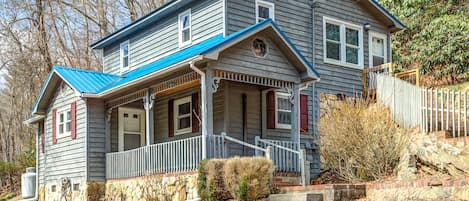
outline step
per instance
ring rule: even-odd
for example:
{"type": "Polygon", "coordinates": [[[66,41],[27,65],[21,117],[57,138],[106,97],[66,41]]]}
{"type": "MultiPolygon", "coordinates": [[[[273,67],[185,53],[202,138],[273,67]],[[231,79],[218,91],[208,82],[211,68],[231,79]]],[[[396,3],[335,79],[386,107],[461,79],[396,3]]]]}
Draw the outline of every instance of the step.
{"type": "Polygon", "coordinates": [[[269,196],[269,201],[323,201],[323,196],[322,194],[312,193],[293,193],[289,194],[274,194],[269,196]]]}

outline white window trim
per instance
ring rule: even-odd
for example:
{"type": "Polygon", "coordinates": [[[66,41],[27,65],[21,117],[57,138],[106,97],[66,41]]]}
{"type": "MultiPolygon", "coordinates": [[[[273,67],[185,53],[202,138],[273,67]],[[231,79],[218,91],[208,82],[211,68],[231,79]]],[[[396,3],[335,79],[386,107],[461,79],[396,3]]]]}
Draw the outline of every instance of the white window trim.
{"type": "Polygon", "coordinates": [[[255,7],[256,5],[255,11],[256,9],[256,23],[260,22],[259,21],[259,8],[257,7],[261,6],[268,7],[269,9],[269,15],[272,20],[275,21],[275,4],[270,2],[260,0],[256,0],[255,7]]]}
{"type": "Polygon", "coordinates": [[[174,122],[173,120],[174,126],[174,135],[180,135],[190,133],[192,132],[192,107],[192,97],[190,96],[182,98],[181,98],[174,101],[173,104],[173,112],[174,122]],[[178,118],[181,116],[178,116],[179,112],[178,111],[179,107],[178,106],[185,103],[189,103],[191,108],[190,109],[189,115],[190,121],[190,127],[183,129],[178,129],[178,118]]]}
{"type": "MultiPolygon", "coordinates": [[[[282,92],[275,92],[275,128],[284,129],[291,129],[291,124],[283,124],[278,122],[279,118],[278,117],[278,100],[279,96],[283,98],[289,99],[290,94],[282,92]]],[[[291,113],[293,111],[290,111],[290,115],[291,113]]]]}
{"type": "Polygon", "coordinates": [[[192,42],[192,23],[193,19],[192,18],[191,10],[189,7],[189,9],[183,12],[178,15],[178,30],[179,44],[179,48],[181,48],[190,45],[192,42]],[[184,42],[182,40],[182,36],[183,26],[181,18],[182,16],[186,16],[184,15],[189,15],[189,40],[184,42]]]}
{"type": "Polygon", "coordinates": [[[334,19],[329,17],[323,16],[323,58],[325,63],[337,65],[354,68],[363,69],[364,67],[364,61],[363,54],[364,50],[363,41],[363,30],[362,26],[334,19]],[[327,59],[326,32],[326,23],[334,24],[340,26],[340,33],[341,55],[340,61],[328,58],[327,59]],[[359,36],[358,64],[347,63],[346,60],[346,28],[354,29],[359,31],[359,36]]]}
{"type": "Polygon", "coordinates": [[[119,48],[120,46],[119,52],[120,50],[120,72],[121,74],[126,72],[129,71],[130,67],[130,43],[128,39],[127,41],[121,42],[119,48]],[[123,60],[124,56],[123,46],[126,45],[128,46],[128,56],[127,54],[128,60],[128,64],[125,68],[123,60]]]}
{"type": "Polygon", "coordinates": [[[370,31],[369,34],[369,40],[368,38],[369,43],[368,47],[369,51],[369,56],[368,54],[369,60],[369,67],[373,67],[373,57],[372,50],[373,52],[372,42],[372,38],[374,37],[383,39],[384,47],[384,63],[387,63],[388,61],[388,54],[387,56],[388,50],[388,46],[387,48],[388,42],[387,35],[385,34],[372,31],[370,31]]]}
{"type": "Polygon", "coordinates": [[[56,117],[56,133],[57,133],[56,137],[57,139],[67,137],[71,135],[71,125],[71,108],[69,107],[64,107],[59,110],[57,110],[56,117]],[[64,123],[63,121],[64,128],[63,126],[64,131],[61,135],[59,128],[60,122],[60,114],[64,114],[64,123]],[[70,125],[70,131],[67,132],[66,129],[66,125],[69,121],[70,125]],[[70,120],[67,121],[67,112],[70,112],[70,120]]]}
{"type": "Polygon", "coordinates": [[[145,137],[146,137],[145,132],[146,134],[145,125],[145,111],[141,109],[133,108],[119,107],[118,110],[118,151],[124,151],[124,126],[123,115],[121,115],[125,112],[131,112],[138,113],[142,116],[141,123],[141,128],[142,128],[140,136],[141,142],[141,146],[143,146],[146,144],[145,137]]]}

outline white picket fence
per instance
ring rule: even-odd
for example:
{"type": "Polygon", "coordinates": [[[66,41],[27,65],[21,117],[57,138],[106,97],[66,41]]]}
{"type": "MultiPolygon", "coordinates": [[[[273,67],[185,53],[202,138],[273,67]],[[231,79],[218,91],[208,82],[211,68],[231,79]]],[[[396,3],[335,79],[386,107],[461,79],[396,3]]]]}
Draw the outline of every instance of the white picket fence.
{"type": "Polygon", "coordinates": [[[384,104],[390,108],[393,120],[401,126],[407,129],[413,128],[419,126],[422,132],[447,131],[451,132],[453,137],[469,136],[468,127],[468,109],[467,105],[468,99],[468,91],[459,91],[444,89],[438,89],[420,88],[397,78],[381,74],[376,75],[377,81],[377,95],[378,101],[384,104]]]}

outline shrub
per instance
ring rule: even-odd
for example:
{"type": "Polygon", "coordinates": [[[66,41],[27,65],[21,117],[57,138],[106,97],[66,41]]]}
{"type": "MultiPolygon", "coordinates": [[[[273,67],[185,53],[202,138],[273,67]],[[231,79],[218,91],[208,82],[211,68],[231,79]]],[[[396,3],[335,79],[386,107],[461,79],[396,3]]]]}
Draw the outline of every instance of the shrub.
{"type": "Polygon", "coordinates": [[[396,126],[389,117],[389,111],[383,106],[376,104],[369,105],[362,101],[355,100],[355,102],[338,102],[334,105],[330,105],[321,118],[319,125],[319,130],[321,134],[320,145],[322,161],[322,165],[343,180],[350,182],[376,180],[393,173],[394,169],[398,163],[400,154],[404,147],[405,142],[404,131],[396,126]]]}
{"type": "Polygon", "coordinates": [[[226,160],[222,159],[215,159],[202,161],[199,166],[198,191],[199,194],[203,200],[228,200],[233,199],[242,201],[247,200],[255,200],[266,197],[270,194],[270,180],[273,170],[273,165],[271,161],[262,157],[246,157],[242,158],[237,157],[226,160]]]}
{"type": "Polygon", "coordinates": [[[104,198],[105,194],[105,187],[104,183],[92,182],[87,184],[87,196],[89,201],[98,201],[104,198]]]}

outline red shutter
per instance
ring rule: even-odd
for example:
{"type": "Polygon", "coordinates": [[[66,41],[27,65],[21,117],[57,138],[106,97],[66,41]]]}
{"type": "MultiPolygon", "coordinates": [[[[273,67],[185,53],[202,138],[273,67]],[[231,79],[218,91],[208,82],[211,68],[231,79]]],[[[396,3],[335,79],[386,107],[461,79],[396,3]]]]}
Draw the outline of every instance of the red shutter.
{"type": "Polygon", "coordinates": [[[266,116],[267,122],[267,128],[270,129],[274,129],[276,120],[275,117],[275,92],[273,91],[269,91],[266,96],[266,106],[267,118],[266,116]]]}
{"type": "Polygon", "coordinates": [[[198,93],[194,93],[193,95],[192,93],[192,109],[193,107],[192,116],[192,133],[198,133],[199,131],[199,119],[196,117],[199,116],[200,118],[199,111],[199,98],[198,93]]]}
{"type": "Polygon", "coordinates": [[[168,103],[168,125],[169,137],[174,137],[174,118],[173,114],[174,108],[174,100],[169,100],[168,103]]]}
{"type": "Polygon", "coordinates": [[[55,144],[57,143],[56,133],[57,131],[57,109],[53,109],[52,112],[52,143],[55,144]]]}
{"type": "Polygon", "coordinates": [[[301,94],[300,97],[300,131],[303,132],[308,132],[308,95],[301,94]]]}
{"type": "Polygon", "coordinates": [[[43,121],[42,125],[41,136],[40,134],[41,140],[41,152],[44,153],[45,153],[45,124],[43,121]]]}
{"type": "Polygon", "coordinates": [[[76,109],[76,102],[72,102],[74,103],[71,103],[71,109],[70,113],[71,119],[70,125],[71,129],[70,127],[71,133],[71,139],[76,139],[76,109]]]}

